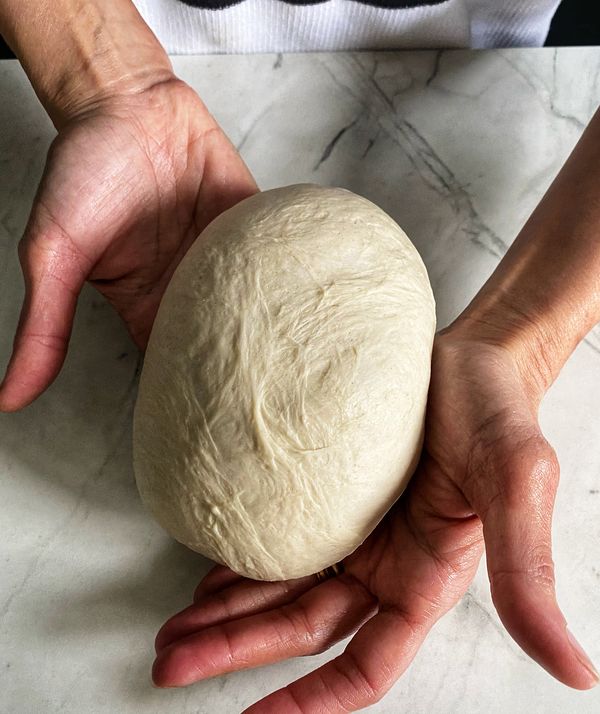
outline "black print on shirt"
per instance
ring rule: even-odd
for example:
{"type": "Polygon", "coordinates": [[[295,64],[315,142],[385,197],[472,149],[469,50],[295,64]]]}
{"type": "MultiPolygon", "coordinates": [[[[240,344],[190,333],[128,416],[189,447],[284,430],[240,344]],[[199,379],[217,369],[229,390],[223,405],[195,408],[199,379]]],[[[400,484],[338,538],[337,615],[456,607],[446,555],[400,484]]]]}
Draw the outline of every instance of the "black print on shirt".
{"type": "MultiPolygon", "coordinates": [[[[430,6],[443,4],[449,0],[355,0],[362,4],[391,9],[404,9],[422,6],[430,6]]],[[[205,9],[218,10],[233,6],[245,0],[180,0],[184,3],[191,6],[205,9]]],[[[308,5],[319,4],[328,0],[281,0],[292,5],[308,5]]]]}

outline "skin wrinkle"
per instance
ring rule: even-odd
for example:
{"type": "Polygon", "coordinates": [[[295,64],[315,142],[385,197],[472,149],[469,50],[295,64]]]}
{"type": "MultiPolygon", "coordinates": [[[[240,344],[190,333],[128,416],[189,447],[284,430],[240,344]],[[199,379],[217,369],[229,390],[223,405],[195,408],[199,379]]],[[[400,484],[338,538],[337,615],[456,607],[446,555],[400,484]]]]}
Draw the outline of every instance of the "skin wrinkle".
{"type": "Polygon", "coordinates": [[[373,204],[344,190],[304,185],[257,194],[218,217],[195,243],[177,269],[161,303],[146,356],[135,416],[134,465],[142,497],[161,524],[182,542],[242,574],[269,580],[305,576],[348,555],[363,541],[402,492],[420,449],[434,329],[434,304],[426,273],[418,254],[395,223],[373,204]]]}
{"type": "MultiPolygon", "coordinates": [[[[64,258],[65,252],[64,246],[65,242],[70,245],[71,249],[70,254],[79,262],[83,259],[88,266],[80,268],[82,273],[89,270],[92,266],[94,261],[83,254],[73,241],[71,236],[62,226],[48,206],[44,202],[42,197],[38,201],[39,208],[42,209],[51,225],[60,232],[60,238],[51,239],[50,247],[34,240],[34,244],[45,250],[51,251],[56,254],[56,258],[64,258]]],[[[34,231],[32,226],[32,232],[36,237],[41,236],[48,237],[52,235],[55,231],[49,230],[41,232],[34,231]]]]}

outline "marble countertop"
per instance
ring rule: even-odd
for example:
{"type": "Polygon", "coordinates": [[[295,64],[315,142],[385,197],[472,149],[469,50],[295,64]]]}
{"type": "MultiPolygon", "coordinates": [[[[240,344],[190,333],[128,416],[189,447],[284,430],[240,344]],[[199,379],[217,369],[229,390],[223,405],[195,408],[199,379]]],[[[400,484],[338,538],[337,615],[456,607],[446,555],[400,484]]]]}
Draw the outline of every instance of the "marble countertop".
{"type": "MultiPolygon", "coordinates": [[[[304,181],[343,186],[369,197],[394,216],[416,243],[429,269],[437,301],[440,327],[459,313],[487,277],[565,159],[594,110],[600,95],[600,48],[558,49],[174,58],[178,73],[196,88],[241,151],[263,188],[304,181]]],[[[206,560],[170,540],[143,511],[134,484],[131,463],[131,419],[140,359],[116,316],[97,294],[87,288],[80,302],[70,352],[62,374],[44,396],[21,413],[0,416],[0,711],[15,714],[57,712],[233,714],[341,650],[343,643],[323,655],[217,678],[180,690],[153,690],[149,677],[154,635],[165,618],[188,603],[196,583],[210,566],[206,560]]],[[[581,694],[559,684],[528,659],[505,633],[493,608],[483,564],[465,599],[435,627],[410,669],[383,701],[369,709],[380,714],[460,714],[600,712],[600,688],[581,694]]],[[[559,454],[562,470],[554,527],[559,598],[572,629],[598,665],[600,652],[600,330],[580,345],[543,403],[541,424],[559,454]]],[[[23,293],[16,250],[53,131],[17,63],[0,63],[0,365],[6,363],[23,293]]]]}

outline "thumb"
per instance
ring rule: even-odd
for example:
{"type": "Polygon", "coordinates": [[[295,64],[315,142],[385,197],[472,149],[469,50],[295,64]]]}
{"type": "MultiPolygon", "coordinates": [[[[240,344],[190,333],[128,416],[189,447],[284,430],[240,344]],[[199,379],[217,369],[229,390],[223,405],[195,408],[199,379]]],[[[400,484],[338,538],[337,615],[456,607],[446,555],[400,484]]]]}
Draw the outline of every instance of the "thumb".
{"type": "Polygon", "coordinates": [[[598,674],[586,654],[570,633],[556,599],[551,543],[551,520],[559,477],[559,466],[553,450],[538,430],[535,435],[508,451],[502,451],[508,455],[497,463],[495,458],[490,462],[488,473],[480,473],[473,505],[482,519],[493,602],[504,625],[521,648],[558,680],[576,689],[588,689],[598,684],[598,674]]]}
{"type": "Polygon", "coordinates": [[[87,271],[86,261],[73,249],[69,237],[55,224],[48,221],[42,229],[38,216],[33,215],[25,235],[19,246],[19,255],[25,283],[25,297],[14,341],[12,354],[4,379],[0,385],[0,411],[15,411],[29,404],[47,388],[59,373],[65,358],[72,327],[77,298],[83,285],[87,271]]]}

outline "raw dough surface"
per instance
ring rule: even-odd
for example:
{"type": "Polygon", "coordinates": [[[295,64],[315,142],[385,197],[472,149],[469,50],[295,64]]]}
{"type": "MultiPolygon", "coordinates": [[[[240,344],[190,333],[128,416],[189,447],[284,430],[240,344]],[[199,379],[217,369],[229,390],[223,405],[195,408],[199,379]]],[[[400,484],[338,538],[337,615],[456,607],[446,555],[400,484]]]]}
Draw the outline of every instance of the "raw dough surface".
{"type": "Polygon", "coordinates": [[[373,203],[346,190],[304,184],[258,193],[228,210],[207,227],[179,265],[160,304],[145,358],[134,419],[134,467],[141,499],[161,525],[180,542],[239,573],[256,579],[277,580],[308,575],[342,559],[362,543],[403,491],[413,471],[421,448],[435,321],[434,302],[426,270],[415,248],[397,224],[373,203]]]}

